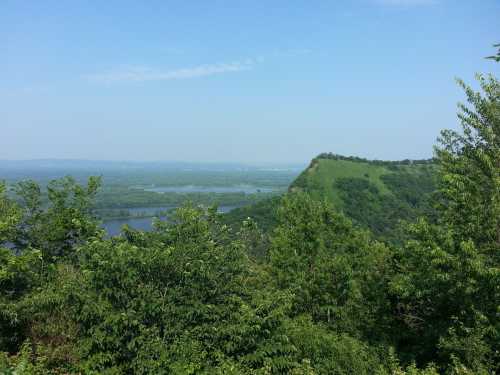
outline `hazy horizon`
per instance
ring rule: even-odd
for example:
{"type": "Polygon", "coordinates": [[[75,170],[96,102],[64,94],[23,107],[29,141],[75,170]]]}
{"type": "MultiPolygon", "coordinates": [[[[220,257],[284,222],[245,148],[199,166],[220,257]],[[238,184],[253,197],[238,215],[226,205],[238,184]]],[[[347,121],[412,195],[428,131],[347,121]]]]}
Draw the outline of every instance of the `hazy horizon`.
{"type": "Polygon", "coordinates": [[[474,73],[498,73],[499,66],[483,58],[493,53],[492,43],[498,43],[500,2],[491,0],[477,2],[442,0],[356,0],[352,1],[286,2],[170,2],[76,2],[65,4],[55,1],[4,2],[0,16],[0,42],[3,57],[0,61],[0,159],[15,160],[62,159],[130,161],[158,161],[262,163],[307,163],[321,152],[329,152],[385,160],[430,158],[441,128],[457,128],[456,103],[465,99],[454,79],[458,77],[475,87],[474,73]]]}
{"type": "Polygon", "coordinates": [[[201,166],[206,165],[217,165],[240,166],[256,167],[277,166],[302,167],[308,164],[311,160],[294,162],[275,162],[271,161],[251,162],[229,160],[214,161],[178,160],[145,160],[97,159],[77,159],[55,158],[42,158],[38,159],[0,159],[0,168],[6,164],[25,164],[48,163],[62,164],[66,163],[85,164],[85,163],[92,164],[136,164],[153,165],[157,164],[174,165],[197,165],[201,166]]]}

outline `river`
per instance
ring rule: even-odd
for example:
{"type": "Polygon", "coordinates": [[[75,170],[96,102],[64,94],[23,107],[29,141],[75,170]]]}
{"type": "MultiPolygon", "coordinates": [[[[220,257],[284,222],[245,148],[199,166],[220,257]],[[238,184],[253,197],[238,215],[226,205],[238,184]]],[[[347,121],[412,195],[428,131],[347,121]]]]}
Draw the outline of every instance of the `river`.
{"type": "MultiPolygon", "coordinates": [[[[102,227],[105,229],[109,236],[116,236],[120,234],[122,226],[126,224],[132,228],[139,230],[148,231],[152,229],[152,217],[129,217],[127,218],[120,218],[103,220],[102,227]]],[[[129,208],[123,209],[128,211],[132,214],[138,214],[149,213],[153,215],[160,211],[164,211],[176,208],[172,206],[164,207],[151,207],[129,208]]],[[[219,206],[217,210],[221,213],[226,213],[241,206],[233,205],[229,206],[219,206]]]]}

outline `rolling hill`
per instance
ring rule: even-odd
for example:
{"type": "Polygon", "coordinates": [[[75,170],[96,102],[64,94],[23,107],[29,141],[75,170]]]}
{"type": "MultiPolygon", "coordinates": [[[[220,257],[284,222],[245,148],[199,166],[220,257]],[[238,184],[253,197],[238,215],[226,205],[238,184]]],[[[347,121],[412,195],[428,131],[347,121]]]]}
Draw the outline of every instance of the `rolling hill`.
{"type": "MultiPolygon", "coordinates": [[[[412,221],[423,214],[432,215],[433,209],[430,203],[430,198],[436,187],[435,179],[436,167],[432,159],[420,160],[387,161],[369,160],[356,157],[348,157],[328,153],[324,153],[313,159],[310,164],[289,187],[289,193],[301,191],[311,195],[315,199],[326,199],[360,226],[370,229],[378,237],[390,240],[402,237],[397,235],[398,225],[401,220],[412,221]]],[[[268,204],[262,202],[257,206],[252,206],[233,211],[228,218],[228,220],[249,216],[253,218],[267,230],[275,221],[276,199],[268,204]]]]}

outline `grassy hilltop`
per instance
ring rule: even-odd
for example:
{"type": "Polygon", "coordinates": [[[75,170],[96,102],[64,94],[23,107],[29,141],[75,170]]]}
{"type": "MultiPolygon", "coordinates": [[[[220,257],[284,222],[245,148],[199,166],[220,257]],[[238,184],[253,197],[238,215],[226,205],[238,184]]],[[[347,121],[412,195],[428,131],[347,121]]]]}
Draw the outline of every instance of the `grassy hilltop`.
{"type": "MultiPolygon", "coordinates": [[[[330,202],[340,211],[344,213],[360,226],[371,229],[376,235],[391,239],[395,238],[398,225],[401,220],[411,221],[424,214],[432,214],[432,209],[429,203],[430,195],[435,191],[435,174],[436,168],[432,160],[418,160],[388,161],[368,160],[356,157],[348,157],[327,153],[323,153],[312,160],[308,168],[304,170],[290,186],[289,192],[304,191],[317,200],[326,200],[330,202]]],[[[264,227],[272,226],[274,213],[277,203],[277,199],[238,209],[229,214],[228,220],[236,219],[240,220],[245,217],[251,217],[264,227]]]]}

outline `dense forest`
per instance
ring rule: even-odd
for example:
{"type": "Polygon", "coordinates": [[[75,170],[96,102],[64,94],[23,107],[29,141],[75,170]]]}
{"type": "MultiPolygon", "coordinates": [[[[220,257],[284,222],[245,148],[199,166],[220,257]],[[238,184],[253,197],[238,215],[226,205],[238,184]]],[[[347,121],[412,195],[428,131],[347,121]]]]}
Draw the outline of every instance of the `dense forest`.
{"type": "Polygon", "coordinates": [[[273,198],[222,216],[215,209],[186,204],[168,221],[157,220],[151,233],[125,228],[121,236],[107,239],[92,211],[101,180],[92,176],[84,186],[70,177],[52,181],[47,187],[48,204],[42,204],[40,185],[30,180],[18,183],[15,199],[8,195],[4,185],[0,185],[0,299],[0,372],[8,374],[82,373],[97,374],[425,374],[492,374],[500,372],[500,82],[492,76],[477,76],[481,89],[478,93],[460,81],[469,102],[460,106],[461,131],[443,130],[433,160],[414,163],[374,162],[321,154],[281,198],[273,198]]]}

